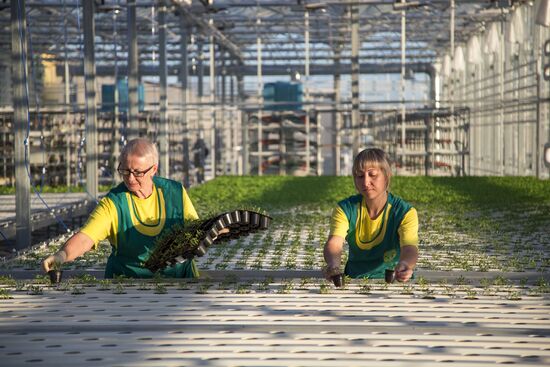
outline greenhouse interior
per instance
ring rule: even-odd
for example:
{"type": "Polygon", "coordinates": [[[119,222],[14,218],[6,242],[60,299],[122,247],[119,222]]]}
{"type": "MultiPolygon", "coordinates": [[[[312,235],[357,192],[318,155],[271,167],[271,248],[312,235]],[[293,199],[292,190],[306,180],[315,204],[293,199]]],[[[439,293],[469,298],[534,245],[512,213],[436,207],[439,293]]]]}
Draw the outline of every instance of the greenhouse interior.
{"type": "Polygon", "coordinates": [[[550,0],[0,0],[0,358],[5,366],[416,366],[550,366],[550,0]]]}

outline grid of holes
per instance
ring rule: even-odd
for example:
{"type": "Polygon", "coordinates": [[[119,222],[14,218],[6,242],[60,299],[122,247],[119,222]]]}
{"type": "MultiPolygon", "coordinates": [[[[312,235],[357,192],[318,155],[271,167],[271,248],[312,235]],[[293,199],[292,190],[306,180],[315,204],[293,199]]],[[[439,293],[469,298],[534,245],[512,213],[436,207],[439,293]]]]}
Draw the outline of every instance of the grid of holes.
{"type": "Polygon", "coordinates": [[[182,365],[207,360],[209,365],[302,365],[310,362],[316,365],[331,365],[372,361],[388,363],[425,363],[433,365],[446,361],[472,366],[499,364],[544,365],[550,363],[550,342],[548,338],[550,306],[548,292],[534,296],[525,294],[517,300],[508,299],[509,292],[524,292],[527,288],[511,285],[496,285],[491,295],[483,294],[484,288],[462,285],[452,285],[453,295],[446,294],[448,287],[424,283],[404,285],[354,281],[343,289],[323,288],[324,282],[318,279],[273,281],[268,279],[259,282],[219,281],[192,281],[165,285],[165,294],[157,294],[153,282],[146,287],[136,282],[123,284],[123,293],[112,283],[110,289],[102,290],[101,285],[82,287],[84,294],[47,287],[42,287],[42,294],[30,294],[9,288],[14,299],[0,301],[0,356],[10,365],[47,364],[63,363],[63,358],[85,365],[140,365],[182,365]],[[425,287],[432,287],[435,300],[425,296],[425,287]],[[350,335],[348,329],[359,328],[366,334],[350,335]],[[430,330],[420,335],[410,335],[411,329],[430,330]],[[235,327],[238,331],[216,332],[221,327],[235,327]],[[477,289],[477,296],[467,299],[473,289],[477,289]],[[99,333],[92,332],[97,325],[105,331],[99,333]],[[372,334],[372,329],[391,333],[372,334]],[[255,327],[266,331],[254,334],[255,327]],[[195,325],[190,331],[186,325],[195,325]]]}

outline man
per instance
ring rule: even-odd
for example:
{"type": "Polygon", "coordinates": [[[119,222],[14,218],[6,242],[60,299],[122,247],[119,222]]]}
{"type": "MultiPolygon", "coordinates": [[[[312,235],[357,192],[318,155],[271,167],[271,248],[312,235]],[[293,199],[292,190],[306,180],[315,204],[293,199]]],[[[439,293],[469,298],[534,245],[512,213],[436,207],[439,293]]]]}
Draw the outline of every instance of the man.
{"type": "Polygon", "coordinates": [[[193,163],[196,169],[197,184],[203,183],[204,179],[204,175],[206,159],[209,153],[209,151],[204,140],[203,133],[202,131],[197,135],[197,139],[195,143],[192,148],[193,154],[193,163]]]}
{"type": "MultiPolygon", "coordinates": [[[[123,183],[112,189],[99,203],[84,226],[65,243],[61,250],[43,260],[42,267],[47,272],[56,264],[72,261],[89,251],[96,248],[99,241],[108,238],[112,246],[112,252],[108,259],[105,271],[105,278],[111,278],[116,275],[140,278],[153,277],[152,273],[143,266],[153,249],[156,238],[175,224],[182,224],[186,220],[198,220],[198,215],[183,186],[175,181],[155,176],[158,169],[158,152],[154,144],[143,138],[130,140],[121,152],[120,161],[117,171],[123,177],[123,183]]],[[[193,261],[189,260],[183,263],[163,269],[162,274],[168,277],[198,277],[198,272],[193,261]]]]}

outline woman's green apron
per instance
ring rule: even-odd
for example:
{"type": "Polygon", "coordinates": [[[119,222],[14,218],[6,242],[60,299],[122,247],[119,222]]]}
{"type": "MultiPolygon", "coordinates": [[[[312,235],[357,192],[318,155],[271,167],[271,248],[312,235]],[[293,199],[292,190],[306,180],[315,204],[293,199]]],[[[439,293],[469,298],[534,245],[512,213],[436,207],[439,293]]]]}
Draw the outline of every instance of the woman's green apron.
{"type": "Polygon", "coordinates": [[[370,242],[379,241],[379,236],[383,236],[381,242],[373,246],[369,249],[361,249],[358,245],[356,240],[357,222],[361,209],[361,205],[363,197],[359,194],[345,199],[338,203],[344,212],[349,222],[349,229],[346,238],[349,248],[349,252],[348,261],[345,268],[345,274],[353,278],[384,278],[385,269],[393,269],[399,260],[400,254],[400,246],[399,242],[398,229],[405,215],[412,206],[400,198],[389,193],[385,209],[382,215],[381,231],[370,242]]]}
{"type": "MultiPolygon", "coordinates": [[[[117,210],[118,220],[117,245],[112,247],[112,252],[108,259],[105,272],[105,278],[112,278],[119,275],[136,278],[149,278],[153,276],[152,272],[142,266],[148,258],[154,247],[156,236],[148,236],[138,231],[132,221],[132,215],[139,220],[140,224],[144,226],[155,227],[161,223],[160,218],[164,215],[160,212],[159,222],[151,225],[142,222],[136,212],[135,204],[123,182],[106,195],[112,200],[117,210]]],[[[173,225],[184,223],[183,212],[183,190],[181,184],[175,181],[154,176],[153,180],[157,194],[159,212],[164,208],[165,221],[159,236],[173,225]],[[161,205],[161,193],[163,198],[164,205],[161,205]]],[[[180,278],[187,277],[198,277],[198,271],[193,260],[186,261],[164,269],[160,273],[166,277],[180,278]]]]}

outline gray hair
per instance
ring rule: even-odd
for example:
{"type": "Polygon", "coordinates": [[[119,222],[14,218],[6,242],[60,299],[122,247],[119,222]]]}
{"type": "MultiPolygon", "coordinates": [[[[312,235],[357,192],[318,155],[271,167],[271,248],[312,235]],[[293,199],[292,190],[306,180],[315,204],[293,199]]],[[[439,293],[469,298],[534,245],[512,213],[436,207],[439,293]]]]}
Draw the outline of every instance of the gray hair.
{"type": "Polygon", "coordinates": [[[158,149],[157,151],[156,145],[151,142],[145,138],[135,138],[137,139],[130,140],[124,147],[121,153],[120,158],[120,162],[125,162],[128,156],[133,155],[143,157],[151,158],[154,164],[158,166],[159,158],[158,149]]]}

